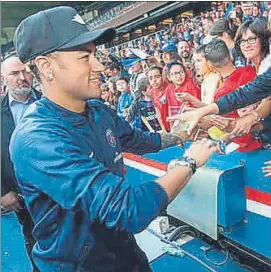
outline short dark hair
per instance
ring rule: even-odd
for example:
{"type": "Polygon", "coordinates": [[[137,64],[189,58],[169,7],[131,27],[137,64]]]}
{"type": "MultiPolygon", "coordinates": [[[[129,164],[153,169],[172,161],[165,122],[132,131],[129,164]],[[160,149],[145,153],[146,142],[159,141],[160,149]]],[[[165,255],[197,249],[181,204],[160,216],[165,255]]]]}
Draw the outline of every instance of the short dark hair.
{"type": "Polygon", "coordinates": [[[173,66],[177,65],[181,66],[185,73],[186,75],[186,70],[184,65],[183,64],[183,63],[175,61],[173,62],[168,63],[166,67],[167,67],[167,72],[168,70],[169,74],[172,67],[173,66]]]}
{"type": "Polygon", "coordinates": [[[263,59],[270,53],[269,50],[269,43],[268,41],[271,35],[271,32],[268,30],[267,23],[262,20],[258,19],[255,20],[251,20],[247,21],[240,25],[237,31],[235,38],[235,46],[237,51],[241,56],[245,58],[241,50],[240,45],[240,40],[242,39],[242,35],[247,32],[248,29],[260,39],[262,59],[263,59]]]}
{"type": "Polygon", "coordinates": [[[232,29],[229,25],[229,28],[223,32],[218,34],[219,37],[222,37],[223,35],[223,33],[227,33],[228,35],[231,39],[232,41],[234,39],[235,35],[234,29],[232,29]]]}
{"type": "Polygon", "coordinates": [[[155,70],[159,71],[159,72],[162,76],[163,70],[163,68],[159,66],[153,66],[149,68],[147,72],[148,73],[151,71],[155,70]]]}
{"type": "Polygon", "coordinates": [[[116,82],[122,80],[126,82],[128,85],[129,83],[129,82],[127,78],[123,77],[120,77],[116,79],[116,82]]]}
{"type": "Polygon", "coordinates": [[[231,60],[230,53],[228,48],[225,42],[219,39],[213,39],[211,42],[206,45],[205,54],[206,60],[210,62],[215,68],[220,68],[228,64],[231,60]]]}
{"type": "Polygon", "coordinates": [[[199,54],[203,54],[205,57],[206,54],[205,49],[206,51],[206,46],[208,45],[205,44],[203,45],[201,45],[194,49],[194,53],[199,54]]]}

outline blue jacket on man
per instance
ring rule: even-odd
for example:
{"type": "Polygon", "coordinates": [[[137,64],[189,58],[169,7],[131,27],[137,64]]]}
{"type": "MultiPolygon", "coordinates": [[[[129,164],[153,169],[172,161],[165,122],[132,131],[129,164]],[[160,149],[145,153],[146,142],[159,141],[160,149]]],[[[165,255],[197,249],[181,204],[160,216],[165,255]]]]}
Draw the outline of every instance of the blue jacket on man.
{"type": "Polygon", "coordinates": [[[168,205],[168,197],[164,190],[158,183],[150,181],[136,185],[124,178],[124,165],[121,152],[129,152],[140,154],[151,152],[157,152],[161,147],[161,139],[159,134],[139,131],[134,129],[123,119],[119,117],[98,100],[89,100],[85,114],[74,113],[55,104],[44,96],[41,100],[28,108],[24,118],[16,128],[10,144],[11,158],[15,166],[15,171],[29,210],[35,223],[34,236],[38,242],[33,249],[33,255],[36,263],[41,271],[63,271],[67,272],[82,271],[112,271],[125,272],[134,270],[142,272],[150,270],[146,256],[138,247],[132,234],[142,230],[168,205]]]}

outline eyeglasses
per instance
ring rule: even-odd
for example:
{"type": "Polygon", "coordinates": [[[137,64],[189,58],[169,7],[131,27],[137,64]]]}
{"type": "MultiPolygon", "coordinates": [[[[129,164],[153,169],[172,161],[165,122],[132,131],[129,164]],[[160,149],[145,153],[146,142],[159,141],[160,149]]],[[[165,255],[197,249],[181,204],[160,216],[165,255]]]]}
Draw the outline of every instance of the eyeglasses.
{"type": "Polygon", "coordinates": [[[178,71],[180,72],[174,72],[170,73],[170,76],[175,77],[180,75],[183,74],[183,71],[178,71]]]}
{"type": "Polygon", "coordinates": [[[251,44],[255,44],[257,40],[257,37],[249,37],[247,40],[243,39],[240,40],[239,43],[240,46],[245,46],[246,43],[251,44]]]}

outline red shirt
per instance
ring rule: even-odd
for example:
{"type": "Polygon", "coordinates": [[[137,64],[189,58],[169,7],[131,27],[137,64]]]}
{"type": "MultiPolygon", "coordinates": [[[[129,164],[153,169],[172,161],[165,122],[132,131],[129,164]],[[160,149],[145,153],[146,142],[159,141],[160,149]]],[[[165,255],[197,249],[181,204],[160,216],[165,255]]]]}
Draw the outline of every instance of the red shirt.
{"type": "Polygon", "coordinates": [[[165,91],[168,85],[168,82],[164,82],[161,88],[152,88],[151,90],[152,100],[155,107],[156,108],[157,108],[160,114],[162,121],[163,124],[166,130],[168,131],[170,130],[170,126],[166,119],[168,117],[167,110],[167,105],[166,100],[165,91]]]}
{"type": "MultiPolygon", "coordinates": [[[[256,78],[256,73],[253,67],[249,66],[245,67],[241,67],[235,70],[230,76],[225,79],[224,80],[221,87],[220,88],[216,90],[214,98],[215,101],[221,97],[232,92],[233,92],[239,87],[248,83],[256,78]]],[[[237,151],[244,152],[251,151],[260,147],[261,145],[253,136],[252,134],[247,134],[232,141],[240,145],[240,147],[237,151]]],[[[226,117],[233,118],[238,118],[240,117],[237,111],[233,111],[233,112],[227,114],[226,117]]]]}
{"type": "MultiPolygon", "coordinates": [[[[169,85],[166,90],[166,94],[167,110],[168,116],[177,115],[183,103],[177,100],[175,94],[178,93],[188,93],[192,95],[198,99],[200,99],[200,88],[193,82],[192,78],[188,77],[187,77],[182,85],[177,89],[175,89],[174,84],[169,84],[169,85]]],[[[193,107],[194,107],[194,105],[188,102],[186,106],[193,107]]]]}
{"type": "Polygon", "coordinates": [[[192,78],[193,78],[192,70],[187,68],[186,67],[186,71],[187,77],[192,78]]]}

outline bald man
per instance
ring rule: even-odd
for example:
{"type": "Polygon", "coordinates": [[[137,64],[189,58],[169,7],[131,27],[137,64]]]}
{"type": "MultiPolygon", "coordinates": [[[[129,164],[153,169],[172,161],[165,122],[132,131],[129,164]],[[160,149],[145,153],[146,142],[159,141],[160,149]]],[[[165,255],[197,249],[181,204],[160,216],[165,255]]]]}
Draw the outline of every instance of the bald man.
{"type": "Polygon", "coordinates": [[[33,77],[29,71],[27,71],[25,65],[20,62],[19,58],[15,55],[11,55],[2,62],[1,67],[1,81],[3,82],[6,93],[1,102],[1,129],[2,133],[1,142],[2,149],[1,156],[1,174],[2,178],[1,187],[1,211],[14,211],[17,217],[19,222],[22,226],[27,252],[33,265],[33,271],[37,271],[33,262],[31,252],[35,241],[32,236],[33,223],[30,215],[25,206],[24,201],[20,194],[20,190],[14,174],[13,166],[10,160],[9,147],[10,139],[13,131],[22,118],[27,108],[42,95],[32,88],[33,77]]]}

